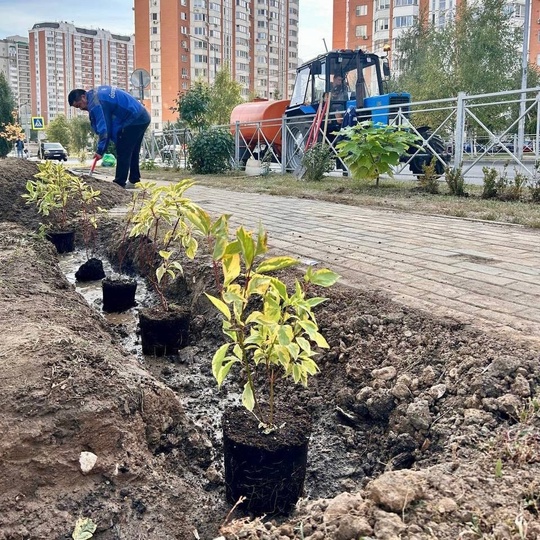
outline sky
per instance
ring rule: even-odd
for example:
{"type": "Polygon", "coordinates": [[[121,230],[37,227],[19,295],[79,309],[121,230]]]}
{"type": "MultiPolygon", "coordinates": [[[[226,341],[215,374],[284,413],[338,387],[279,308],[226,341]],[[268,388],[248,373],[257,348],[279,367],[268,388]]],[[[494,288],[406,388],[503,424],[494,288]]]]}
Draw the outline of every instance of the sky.
{"type": "MultiPolygon", "coordinates": [[[[130,34],[134,32],[133,15],[133,0],[93,0],[89,1],[67,0],[0,0],[0,39],[12,35],[28,36],[28,31],[35,23],[64,21],[73,23],[77,26],[92,28],[102,28],[118,34],[130,34]]],[[[299,47],[299,56],[304,62],[326,51],[323,39],[331,50],[332,30],[332,0],[300,0],[299,47]]]]}

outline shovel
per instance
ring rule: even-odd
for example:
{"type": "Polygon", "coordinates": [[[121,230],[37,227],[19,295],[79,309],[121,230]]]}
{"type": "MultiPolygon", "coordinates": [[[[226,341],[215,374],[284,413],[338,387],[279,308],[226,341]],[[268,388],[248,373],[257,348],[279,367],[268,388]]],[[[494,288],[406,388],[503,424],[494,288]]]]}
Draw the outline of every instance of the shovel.
{"type": "Polygon", "coordinates": [[[92,177],[93,174],[99,157],[95,156],[91,166],[91,168],[88,176],[91,177],[92,177]]]}

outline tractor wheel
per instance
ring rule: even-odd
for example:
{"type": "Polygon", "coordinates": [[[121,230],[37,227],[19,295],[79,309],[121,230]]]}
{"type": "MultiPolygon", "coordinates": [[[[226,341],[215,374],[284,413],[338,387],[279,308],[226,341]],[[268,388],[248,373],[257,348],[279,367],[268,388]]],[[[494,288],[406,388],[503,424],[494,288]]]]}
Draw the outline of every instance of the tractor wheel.
{"type": "Polygon", "coordinates": [[[310,128],[310,123],[301,117],[287,120],[286,126],[287,126],[286,140],[287,150],[286,154],[287,160],[286,168],[296,170],[301,168],[307,136],[310,128]]]}
{"type": "MultiPolygon", "coordinates": [[[[424,174],[423,165],[429,165],[435,154],[436,154],[444,160],[447,161],[447,156],[444,142],[439,135],[432,135],[432,130],[428,127],[422,127],[417,129],[425,142],[429,139],[428,145],[429,144],[431,148],[425,146],[422,153],[429,155],[426,157],[414,157],[409,165],[412,173],[417,176],[420,176],[424,174]]],[[[435,167],[435,172],[438,176],[442,176],[445,171],[445,167],[440,160],[436,158],[435,167]]],[[[411,149],[410,153],[414,153],[414,149],[411,149]]]]}

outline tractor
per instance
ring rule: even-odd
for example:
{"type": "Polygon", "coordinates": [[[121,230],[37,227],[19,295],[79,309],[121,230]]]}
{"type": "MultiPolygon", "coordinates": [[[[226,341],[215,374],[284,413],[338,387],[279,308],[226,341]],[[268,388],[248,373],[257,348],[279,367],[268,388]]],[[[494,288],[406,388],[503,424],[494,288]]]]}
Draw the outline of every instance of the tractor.
{"type": "MultiPolygon", "coordinates": [[[[334,50],[303,64],[298,68],[291,100],[274,101],[261,100],[240,104],[231,113],[231,123],[240,125],[240,160],[244,162],[251,156],[261,159],[265,152],[271,151],[277,159],[285,159],[288,170],[300,168],[309,133],[319,108],[323,109],[323,100],[329,101],[328,112],[320,127],[329,141],[333,142],[339,130],[347,120],[346,112],[355,111],[355,121],[371,120],[375,123],[391,124],[399,113],[402,118],[409,118],[411,95],[404,92],[385,92],[386,81],[391,77],[387,55],[382,56],[358,50],[334,50]],[[283,137],[281,119],[284,115],[287,135],[283,137]],[[339,76],[341,84],[337,92],[335,86],[339,76]],[[282,148],[284,137],[286,148],[282,148]]],[[[418,176],[423,174],[423,166],[435,158],[435,173],[442,176],[449,158],[442,140],[426,126],[414,129],[423,138],[422,149],[410,147],[409,154],[402,157],[402,162],[407,162],[413,174],[418,176]]],[[[319,141],[323,135],[319,132],[319,141]]]]}

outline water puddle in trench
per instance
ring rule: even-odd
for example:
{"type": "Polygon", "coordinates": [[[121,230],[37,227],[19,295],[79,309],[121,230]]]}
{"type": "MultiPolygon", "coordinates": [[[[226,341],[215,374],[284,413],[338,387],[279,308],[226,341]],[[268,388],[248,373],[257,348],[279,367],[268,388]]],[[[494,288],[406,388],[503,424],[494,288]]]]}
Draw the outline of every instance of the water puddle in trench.
{"type": "MultiPolygon", "coordinates": [[[[101,280],[81,282],[76,279],[75,275],[80,266],[87,260],[86,252],[82,251],[77,251],[65,254],[59,256],[59,266],[69,282],[75,286],[76,291],[82,295],[90,306],[103,316],[108,323],[119,331],[118,333],[124,347],[132,353],[137,355],[139,360],[144,360],[137,331],[138,325],[138,313],[148,300],[149,292],[143,279],[137,278],[136,305],[123,313],[105,313],[102,308],[102,285],[101,280]]],[[[112,276],[117,274],[107,260],[101,259],[106,276],[112,276]]]]}

